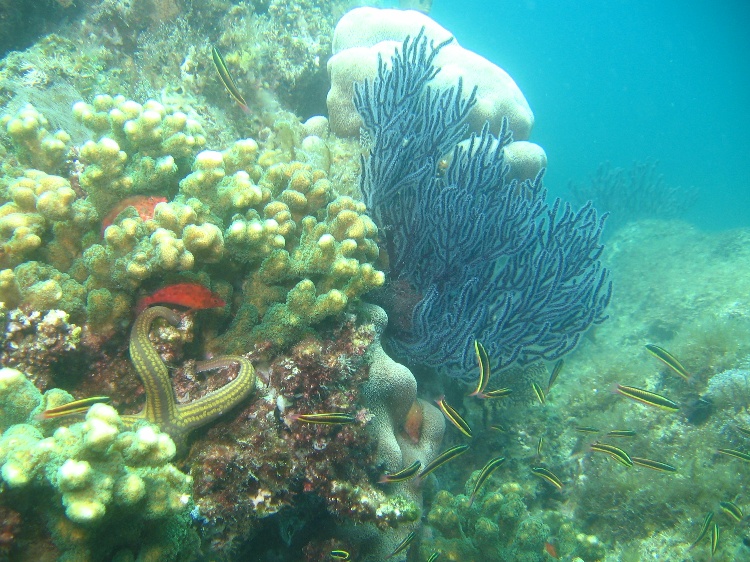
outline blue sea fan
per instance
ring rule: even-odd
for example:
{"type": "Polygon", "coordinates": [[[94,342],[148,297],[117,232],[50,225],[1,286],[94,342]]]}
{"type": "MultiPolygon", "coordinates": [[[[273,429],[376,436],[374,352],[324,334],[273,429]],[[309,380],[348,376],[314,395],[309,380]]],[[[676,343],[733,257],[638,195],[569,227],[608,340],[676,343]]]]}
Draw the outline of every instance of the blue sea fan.
{"type": "Polygon", "coordinates": [[[382,232],[390,264],[391,283],[402,286],[407,283],[420,298],[412,312],[409,328],[389,337],[390,350],[409,363],[442,369],[457,377],[475,377],[474,338],[484,342],[495,369],[539,359],[554,360],[571,350],[588,326],[602,321],[612,291],[607,271],[599,261],[602,247],[599,241],[604,221],[589,203],[577,212],[558,199],[548,207],[541,173],[532,181],[508,181],[503,149],[512,140],[506,120],[496,138],[486,124],[481,133],[459,144],[467,132],[466,117],[476,102],[474,92],[465,97],[460,79],[455,87],[438,91],[428,84],[439,73],[433,58],[448,41],[435,46],[420,33],[415,39],[407,39],[392,58],[390,67],[380,60],[377,78],[355,87],[355,104],[371,142],[369,154],[362,159],[361,187],[368,208],[382,232]],[[448,165],[442,172],[438,163],[448,155],[448,165]]]}

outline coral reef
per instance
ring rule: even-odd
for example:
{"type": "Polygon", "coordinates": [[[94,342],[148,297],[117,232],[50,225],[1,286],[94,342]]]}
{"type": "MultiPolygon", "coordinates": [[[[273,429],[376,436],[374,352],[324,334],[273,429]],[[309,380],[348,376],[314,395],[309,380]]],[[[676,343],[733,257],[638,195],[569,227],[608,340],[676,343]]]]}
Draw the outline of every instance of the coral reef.
{"type": "Polygon", "coordinates": [[[306,526],[317,525],[316,538],[309,547],[321,556],[328,556],[331,540],[365,560],[382,560],[405,535],[418,524],[421,511],[421,491],[417,482],[385,487],[372,485],[384,470],[396,470],[416,458],[429,463],[440,443],[444,423],[435,407],[421,402],[424,420],[412,437],[405,433],[406,414],[416,399],[416,382],[409,371],[387,359],[377,341],[386,320],[383,312],[368,306],[369,311],[319,334],[320,339],[305,339],[258,373],[266,381],[259,397],[231,420],[219,421],[193,447],[187,461],[195,482],[196,504],[201,517],[203,538],[217,550],[225,552],[254,537],[265,525],[281,526],[285,521],[297,520],[300,535],[306,526]],[[293,420],[292,413],[331,412],[356,412],[357,423],[342,426],[306,424],[293,420]],[[310,521],[310,505],[316,505],[317,521],[310,521]],[[251,498],[250,502],[235,502],[237,495],[251,498]]]}
{"type": "Polygon", "coordinates": [[[43,314],[36,310],[26,314],[19,309],[7,309],[0,303],[0,364],[7,367],[13,367],[26,372],[37,387],[43,389],[49,388],[56,372],[72,362],[81,352],[81,327],[68,322],[68,314],[60,310],[50,310],[43,314]]]}
{"type": "MultiPolygon", "coordinates": [[[[472,132],[480,132],[487,122],[491,131],[499,130],[504,119],[508,120],[510,130],[515,141],[527,141],[533,125],[533,115],[526,100],[517,85],[507,73],[486,59],[460,46],[450,32],[421,12],[363,7],[348,12],[336,25],[333,41],[333,55],[327,64],[332,84],[327,99],[332,131],[340,136],[358,136],[363,123],[360,107],[355,107],[354,98],[355,85],[367,80],[373,81],[378,74],[380,61],[387,66],[391,57],[407,37],[413,38],[421,33],[435,45],[442,45],[431,58],[431,62],[438,71],[431,74],[426,83],[437,92],[446,92],[461,84],[456,96],[464,102],[474,95],[476,100],[466,115],[466,122],[472,132]]],[[[529,142],[513,143],[503,149],[513,156],[505,158],[511,166],[510,176],[520,180],[533,179],[546,164],[546,156],[542,148],[529,142]]]]}
{"type": "MultiPolygon", "coordinates": [[[[212,267],[214,284],[228,292],[239,269],[250,266],[234,326],[216,346],[235,353],[264,340],[283,346],[305,337],[312,325],[343,310],[350,300],[384,283],[384,275],[372,266],[380,253],[375,242],[377,227],[364,213],[364,204],[339,195],[325,173],[301,162],[287,162],[280,150],[261,151],[253,139],[240,140],[224,151],[197,151],[205,142],[202,129],[188,108],[167,107],[153,100],[140,104],[120,96],[98,96],[91,105],[77,102],[72,111],[95,136],[70,152],[74,155],[68,179],[29,168],[5,190],[8,201],[0,207],[1,266],[15,269],[3,271],[3,289],[11,306],[64,309],[75,320],[105,331],[127,321],[128,307],[138,289],[151,280],[186,272],[204,273],[216,263],[228,274],[223,280],[212,267]],[[103,242],[95,232],[100,219],[113,205],[115,209],[102,223],[103,242]],[[171,201],[149,196],[156,193],[166,194],[171,201]],[[124,210],[115,205],[125,200],[124,210]]],[[[58,144],[65,135],[59,131],[50,149],[45,118],[28,105],[18,115],[5,118],[6,126],[19,151],[19,159],[31,166],[35,161],[50,171],[63,167],[58,144]],[[28,122],[26,129],[15,124],[28,122]]]]}
{"type": "Polygon", "coordinates": [[[4,403],[0,441],[0,476],[6,487],[3,494],[4,503],[24,514],[24,518],[43,517],[61,560],[99,559],[116,556],[117,552],[135,551],[141,559],[177,560],[196,545],[190,527],[191,479],[169,463],[175,453],[175,446],[171,439],[153,426],[143,424],[133,431],[123,431],[122,421],[114,409],[104,404],[96,404],[89,409],[85,421],[57,427],[56,420],[39,420],[37,416],[44,410],[70,401],[70,395],[58,389],[51,389],[42,395],[21,371],[4,367],[0,372],[0,399],[4,403]],[[36,494],[39,489],[47,490],[45,494],[36,494]]]}
{"type": "Polygon", "coordinates": [[[355,104],[372,144],[362,163],[361,187],[369,210],[384,233],[392,279],[408,286],[419,300],[412,310],[398,311],[411,317],[409,329],[392,337],[389,344],[398,357],[464,378],[475,363],[473,339],[485,342],[498,370],[517,362],[557,359],[574,348],[583,332],[606,319],[604,312],[611,295],[611,283],[600,259],[603,247],[599,242],[604,220],[589,203],[576,212],[558,199],[548,206],[541,173],[532,181],[509,181],[502,149],[510,140],[506,119],[496,139],[490,134],[488,124],[466,144],[455,145],[465,136],[467,118],[476,101],[474,94],[464,99],[460,83],[439,94],[431,89],[428,82],[441,72],[435,61],[446,44],[435,45],[421,34],[406,40],[387,65],[379,64],[377,77],[355,87],[355,104]],[[451,152],[447,167],[440,168],[440,158],[451,152]]]}

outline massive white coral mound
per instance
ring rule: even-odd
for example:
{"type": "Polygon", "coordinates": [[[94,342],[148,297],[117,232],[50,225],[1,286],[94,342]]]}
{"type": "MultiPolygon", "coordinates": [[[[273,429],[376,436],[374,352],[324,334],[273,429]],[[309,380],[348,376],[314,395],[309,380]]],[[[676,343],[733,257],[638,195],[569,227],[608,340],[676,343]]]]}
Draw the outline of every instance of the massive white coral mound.
{"type": "MultiPolygon", "coordinates": [[[[352,10],[343,16],[335,28],[333,42],[333,55],[327,63],[332,85],[327,98],[331,130],[339,136],[351,137],[359,135],[362,122],[353,104],[354,84],[377,77],[379,55],[387,63],[408,36],[415,37],[422,29],[426,37],[437,44],[452,38],[452,34],[426,15],[413,10],[381,9],[365,7],[352,10]]],[[[468,122],[471,131],[479,132],[486,121],[494,133],[500,130],[502,119],[507,117],[514,141],[527,141],[534,123],[534,116],[523,94],[512,78],[502,69],[483,57],[462,47],[454,38],[452,42],[441,49],[433,62],[441,70],[430,84],[438,90],[446,90],[462,82],[462,95],[466,99],[476,86],[477,102],[469,115],[468,122]]],[[[522,180],[534,176],[546,163],[546,156],[542,148],[535,144],[525,142],[507,147],[512,151],[511,176],[522,180]]]]}

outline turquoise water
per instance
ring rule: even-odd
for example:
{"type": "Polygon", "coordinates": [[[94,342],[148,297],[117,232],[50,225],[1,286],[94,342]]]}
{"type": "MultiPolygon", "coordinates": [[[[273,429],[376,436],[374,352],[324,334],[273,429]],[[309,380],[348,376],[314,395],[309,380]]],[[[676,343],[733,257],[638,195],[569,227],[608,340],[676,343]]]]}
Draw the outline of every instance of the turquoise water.
{"type": "Polygon", "coordinates": [[[667,185],[699,188],[701,197],[689,216],[697,226],[707,229],[722,229],[749,225],[750,135],[750,33],[750,5],[741,1],[707,2],[597,1],[593,0],[558,2],[468,0],[459,2],[435,0],[431,16],[453,32],[462,45],[483,55],[505,69],[516,80],[537,118],[531,139],[544,147],[549,159],[547,185],[554,194],[560,194],[569,181],[584,182],[602,161],[626,168],[635,161],[658,160],[667,185]]]}

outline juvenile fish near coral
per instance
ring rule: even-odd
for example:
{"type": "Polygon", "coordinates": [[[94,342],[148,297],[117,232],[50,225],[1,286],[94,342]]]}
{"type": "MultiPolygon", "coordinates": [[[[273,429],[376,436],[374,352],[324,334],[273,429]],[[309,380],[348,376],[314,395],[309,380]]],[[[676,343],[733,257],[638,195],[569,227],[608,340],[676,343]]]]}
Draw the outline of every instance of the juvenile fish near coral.
{"type": "Polygon", "coordinates": [[[293,421],[300,421],[308,423],[328,425],[345,424],[352,424],[356,422],[356,418],[350,414],[335,412],[329,413],[292,414],[289,418],[293,421]]]}
{"type": "Polygon", "coordinates": [[[745,453],[737,450],[731,449],[717,449],[717,452],[730,456],[737,458],[746,462],[750,462],[750,454],[745,453]]]}
{"type": "Polygon", "coordinates": [[[682,364],[672,355],[664,349],[653,344],[647,344],[645,347],[651,354],[665,364],[679,376],[688,382],[690,380],[690,376],[682,364]]]}
{"type": "Polygon", "coordinates": [[[379,483],[393,483],[406,481],[416,476],[421,467],[421,462],[417,460],[410,465],[394,473],[385,474],[380,478],[379,483]]]}
{"type": "Polygon", "coordinates": [[[499,398],[506,397],[512,394],[512,389],[508,388],[502,388],[496,389],[491,391],[485,392],[480,395],[483,398],[499,398]]]}
{"type": "Polygon", "coordinates": [[[348,561],[350,560],[350,554],[348,551],[342,550],[332,550],[331,553],[331,558],[335,560],[348,561]]]}
{"type": "Polygon", "coordinates": [[[479,369],[479,376],[476,390],[468,396],[477,396],[482,397],[485,389],[489,381],[490,375],[490,369],[489,358],[485,349],[481,343],[477,340],[474,341],[475,351],[477,358],[479,369]]]}
{"type": "Polygon", "coordinates": [[[743,518],[743,513],[740,507],[734,503],[729,501],[723,501],[719,503],[719,504],[722,511],[737,522],[741,522],[743,518]]]}
{"type": "Polygon", "coordinates": [[[427,562],[435,562],[439,557],[442,553],[441,551],[436,551],[438,552],[434,552],[427,560],[427,562]]]}
{"type": "Polygon", "coordinates": [[[715,521],[711,531],[711,554],[713,558],[713,556],[717,550],[720,537],[720,533],[718,525],[715,521]]]}
{"type": "Polygon", "coordinates": [[[693,548],[701,541],[708,531],[712,520],[714,515],[714,511],[709,511],[704,519],[704,521],[699,535],[697,539],[691,545],[688,550],[690,550],[693,548]]]}
{"type": "Polygon", "coordinates": [[[230,73],[222,56],[216,47],[212,45],[212,58],[217,71],[224,86],[245,113],[249,113],[250,111],[244,98],[237,87],[230,73]]]}
{"type": "Polygon", "coordinates": [[[553,368],[548,384],[546,391],[548,393],[561,372],[564,365],[564,360],[560,358],[556,363],[553,368]]]}
{"type": "Polygon", "coordinates": [[[461,445],[455,446],[447,450],[442,453],[425,467],[419,475],[420,479],[424,477],[447,462],[457,457],[465,452],[470,446],[465,444],[461,445]]]}
{"type": "Polygon", "coordinates": [[[636,437],[636,432],[632,430],[613,430],[606,433],[606,436],[611,437],[636,437]]]}
{"type": "Polygon", "coordinates": [[[617,384],[616,389],[617,392],[625,396],[641,403],[674,412],[679,410],[679,406],[674,402],[663,396],[639,388],[617,384]]]}
{"type": "Polygon", "coordinates": [[[110,397],[104,396],[95,396],[91,397],[72,401],[63,405],[48,409],[37,415],[36,419],[40,420],[45,419],[51,419],[59,417],[81,413],[85,413],[92,405],[99,403],[110,403],[110,397]]]}
{"type": "Polygon", "coordinates": [[[153,304],[168,304],[181,306],[193,310],[198,310],[223,307],[227,304],[220,296],[201,284],[195,283],[177,283],[161,288],[150,295],[142,298],[137,302],[136,311],[138,314],[153,304]]]}
{"type": "Polygon", "coordinates": [[[405,538],[394,550],[386,559],[389,559],[404,551],[409,546],[416,536],[415,532],[411,531],[405,538]]]}
{"type": "Polygon", "coordinates": [[[487,479],[506,459],[498,456],[490,460],[482,469],[477,479],[472,493],[470,497],[469,506],[472,505],[477,493],[482,485],[487,479]]]}
{"type": "Polygon", "coordinates": [[[677,468],[671,465],[662,462],[644,458],[632,456],[631,455],[630,459],[634,464],[640,466],[663,472],[677,472],[677,468]]]}
{"type": "Polygon", "coordinates": [[[546,402],[546,397],[544,391],[538,383],[534,382],[532,382],[532,387],[536,396],[541,404],[544,405],[546,402]]]}
{"type": "Polygon", "coordinates": [[[545,480],[553,485],[560,490],[563,488],[563,483],[557,476],[547,469],[543,467],[534,467],[531,469],[533,474],[545,480]]]}
{"type": "Polygon", "coordinates": [[[590,448],[594,451],[602,452],[611,456],[615,460],[627,467],[633,467],[633,461],[627,453],[618,447],[603,443],[596,442],[590,445],[590,448]]]}
{"type": "Polygon", "coordinates": [[[452,424],[463,434],[468,438],[472,438],[472,432],[470,427],[466,421],[460,416],[460,414],[448,404],[443,396],[435,401],[441,411],[452,424]]]}
{"type": "Polygon", "coordinates": [[[594,434],[599,432],[600,430],[596,428],[588,426],[578,426],[574,428],[577,432],[581,433],[594,434]]]}
{"type": "Polygon", "coordinates": [[[101,235],[104,236],[106,228],[112,225],[114,221],[120,213],[129,207],[134,207],[143,221],[145,221],[153,218],[156,205],[163,202],[168,202],[166,197],[157,196],[135,195],[122,200],[115,205],[107,214],[102,221],[101,231],[101,235]]]}

